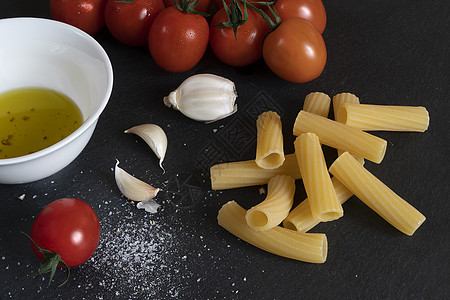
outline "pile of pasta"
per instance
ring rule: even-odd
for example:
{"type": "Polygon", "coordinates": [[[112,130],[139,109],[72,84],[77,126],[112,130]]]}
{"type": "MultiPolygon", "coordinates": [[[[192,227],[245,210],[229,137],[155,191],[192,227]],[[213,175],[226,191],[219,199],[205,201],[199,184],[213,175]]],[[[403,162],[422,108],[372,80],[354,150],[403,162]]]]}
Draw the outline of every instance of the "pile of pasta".
{"type": "Polygon", "coordinates": [[[365,131],[408,131],[423,132],[427,130],[429,123],[429,113],[424,107],[375,105],[361,104],[358,97],[350,93],[343,93],[335,95],[332,100],[335,120],[328,119],[331,102],[330,96],[320,92],[315,92],[307,95],[305,99],[303,109],[299,112],[294,124],[293,133],[296,137],[294,144],[295,151],[291,154],[284,154],[283,145],[282,125],[280,117],[276,112],[268,111],[261,114],[256,121],[257,131],[256,158],[252,160],[218,164],[210,168],[212,190],[220,190],[267,184],[267,195],[265,200],[247,211],[234,201],[229,201],[219,210],[218,219],[219,225],[246,242],[269,252],[285,257],[312,263],[322,263],[326,261],[328,248],[326,234],[306,232],[319,223],[335,220],[343,216],[342,204],[354,195],[401,232],[411,236],[425,220],[425,216],[394,192],[364,167],[365,159],[380,164],[385,154],[388,142],[365,131]],[[292,210],[297,179],[302,179],[308,197],[292,210]],[[327,168],[321,144],[338,149],[338,158],[327,168]]]}

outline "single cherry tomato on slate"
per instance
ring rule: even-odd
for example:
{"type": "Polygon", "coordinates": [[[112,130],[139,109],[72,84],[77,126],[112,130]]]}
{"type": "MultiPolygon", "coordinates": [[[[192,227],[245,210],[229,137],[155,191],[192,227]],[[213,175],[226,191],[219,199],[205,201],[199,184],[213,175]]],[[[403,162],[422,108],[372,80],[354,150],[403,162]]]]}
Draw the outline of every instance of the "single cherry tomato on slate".
{"type": "Polygon", "coordinates": [[[298,17],[306,19],[312,23],[321,34],[324,32],[326,25],[326,20],[327,20],[325,8],[321,0],[277,0],[273,6],[282,21],[292,17],[298,17]]]}
{"type": "Polygon", "coordinates": [[[130,46],[143,46],[147,45],[148,39],[148,33],[151,25],[156,15],[164,9],[164,5],[162,0],[108,0],[105,9],[105,19],[106,25],[112,35],[119,41],[130,46]]]}
{"type": "MultiPolygon", "coordinates": [[[[195,10],[201,12],[207,13],[212,3],[212,0],[199,0],[196,6],[195,5],[195,10]]],[[[164,4],[165,7],[174,6],[175,4],[174,0],[163,0],[164,4]]],[[[193,2],[196,0],[192,0],[189,2],[193,2]]],[[[177,1],[179,0],[175,0],[177,1]]]]}
{"type": "Polygon", "coordinates": [[[82,30],[91,35],[92,35],[100,31],[105,26],[104,15],[104,9],[107,0],[50,0],[50,11],[53,19],[72,25],[82,30]]]}
{"type": "Polygon", "coordinates": [[[325,43],[321,35],[311,23],[305,19],[296,17],[287,19],[266,36],[263,42],[263,56],[264,60],[270,69],[278,76],[286,80],[298,83],[302,83],[310,81],[318,77],[322,72],[325,66],[327,58],[327,53],[325,43]]]}
{"type": "Polygon", "coordinates": [[[204,17],[192,11],[193,7],[188,5],[188,0],[183,5],[183,7],[171,6],[164,9],[155,19],[150,29],[148,40],[149,48],[151,55],[156,63],[165,70],[171,72],[184,72],[194,67],[200,60],[204,54],[208,45],[209,37],[209,25],[204,17]]]}
{"type": "Polygon", "coordinates": [[[92,208],[85,202],[79,199],[67,198],[63,198],[52,202],[45,207],[37,216],[32,226],[30,235],[32,242],[32,247],[35,253],[42,262],[39,274],[52,271],[50,282],[55,272],[52,268],[61,265],[68,267],[73,267],[81,264],[88,260],[95,251],[98,245],[100,236],[100,225],[96,214],[92,208]],[[52,258],[51,265],[44,266],[48,261],[51,256],[52,258]]]}
{"type": "Polygon", "coordinates": [[[261,44],[264,36],[269,30],[269,26],[259,14],[247,8],[247,21],[243,22],[245,10],[243,4],[239,3],[240,10],[237,9],[236,2],[232,2],[230,6],[230,17],[223,6],[212,18],[210,29],[210,45],[216,57],[224,63],[233,66],[245,66],[255,62],[262,56],[261,44]],[[218,27],[221,23],[225,26],[218,27]]]}

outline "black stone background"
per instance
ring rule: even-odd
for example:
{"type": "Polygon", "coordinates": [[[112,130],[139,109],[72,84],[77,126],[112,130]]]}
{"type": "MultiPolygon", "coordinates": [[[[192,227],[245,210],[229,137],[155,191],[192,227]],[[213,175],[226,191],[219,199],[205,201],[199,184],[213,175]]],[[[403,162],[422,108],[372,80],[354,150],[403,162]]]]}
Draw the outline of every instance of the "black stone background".
{"type": "MultiPolygon", "coordinates": [[[[126,299],[130,298],[231,299],[297,299],[321,298],[359,299],[366,298],[404,299],[442,299],[450,297],[449,189],[449,155],[450,67],[449,2],[444,0],[430,1],[383,0],[373,1],[324,1],[328,18],[324,37],[328,52],[328,60],[323,75],[307,84],[294,84],[278,78],[261,61],[246,68],[233,68],[220,63],[209,48],[199,64],[190,71],[180,74],[170,74],[156,66],[146,48],[134,48],[119,44],[106,29],[94,36],[111,57],[115,77],[112,96],[87,147],[73,163],[53,176],[33,183],[18,185],[0,185],[0,299],[126,299]],[[328,262],[319,265],[299,262],[275,256],[240,241],[217,225],[217,212],[225,202],[234,199],[247,209],[263,199],[256,187],[217,192],[209,190],[208,168],[217,162],[253,159],[255,150],[255,121],[258,114],[268,109],[275,110],[282,115],[286,153],[293,151],[292,125],[306,95],[313,91],[322,91],[332,96],[340,92],[352,92],[359,96],[361,103],[426,106],[431,116],[429,129],[424,133],[375,132],[388,141],[387,153],[381,165],[367,162],[366,167],[392,189],[423,213],[428,218],[412,237],[400,233],[354,196],[344,206],[345,216],[337,221],[319,225],[312,231],[326,233],[329,241],[328,262]],[[29,277],[39,265],[22,231],[29,232],[35,216],[48,203],[61,197],[76,197],[87,201],[98,214],[102,227],[101,244],[91,260],[71,270],[71,278],[65,286],[57,288],[66,274],[60,271],[51,287],[47,286],[48,274],[43,280],[29,277]],[[222,75],[236,82],[239,110],[235,115],[211,124],[196,123],[164,105],[161,99],[189,76],[205,72],[222,75]],[[116,187],[112,170],[118,158],[123,168],[138,177],[164,189],[156,200],[163,205],[157,214],[151,215],[128,203],[116,187]],[[167,244],[157,242],[163,250],[159,258],[141,262],[142,268],[121,267],[115,263],[120,235],[114,236],[114,230],[126,224],[139,231],[138,239],[148,239],[150,245],[163,232],[167,244]],[[169,140],[164,175],[159,168],[156,158],[140,138],[122,133],[126,128],[143,123],[155,123],[164,128],[169,140]],[[23,194],[27,195],[23,201],[16,198],[23,194]],[[109,263],[101,266],[99,259],[109,263]]],[[[0,18],[27,16],[49,18],[48,0],[2,0],[0,4],[0,18]]],[[[336,157],[335,151],[325,147],[328,164],[336,157]]],[[[302,201],[306,194],[299,184],[295,202],[302,201]]]]}

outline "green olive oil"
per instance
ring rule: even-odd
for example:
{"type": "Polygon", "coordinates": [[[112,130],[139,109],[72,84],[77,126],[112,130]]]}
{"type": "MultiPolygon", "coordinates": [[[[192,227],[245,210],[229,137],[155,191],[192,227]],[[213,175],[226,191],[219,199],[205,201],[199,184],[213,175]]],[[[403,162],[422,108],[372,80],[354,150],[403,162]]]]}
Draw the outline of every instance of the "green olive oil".
{"type": "Polygon", "coordinates": [[[22,88],[5,92],[0,94],[0,159],[5,159],[17,157],[33,153],[48,147],[60,141],[75,131],[83,122],[83,118],[81,112],[78,107],[71,99],[64,95],[53,90],[41,88],[22,88]]]}

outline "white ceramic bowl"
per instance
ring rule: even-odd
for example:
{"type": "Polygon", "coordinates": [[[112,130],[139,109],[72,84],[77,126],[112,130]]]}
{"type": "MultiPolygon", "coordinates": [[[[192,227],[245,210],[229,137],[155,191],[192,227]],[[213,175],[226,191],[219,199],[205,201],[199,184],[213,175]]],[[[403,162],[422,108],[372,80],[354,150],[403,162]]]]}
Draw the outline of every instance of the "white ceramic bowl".
{"type": "Polygon", "coordinates": [[[5,159],[0,159],[0,183],[7,184],[25,183],[35,181],[51,175],[62,169],[74,160],[84,148],[92,136],[99,117],[108,102],[113,87],[113,73],[111,63],[105,51],[91,36],[72,26],[52,20],[37,18],[11,18],[0,20],[0,93],[13,89],[28,87],[40,87],[52,89],[67,95],[77,104],[83,115],[84,123],[73,133],[61,141],[43,150],[27,155],[15,158],[5,159]]]}

